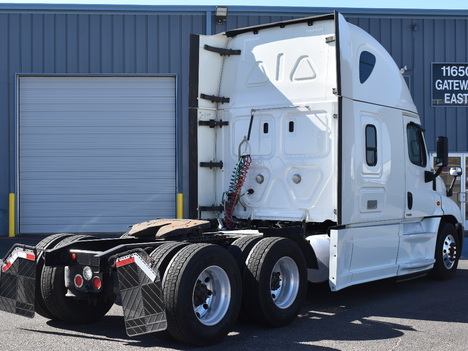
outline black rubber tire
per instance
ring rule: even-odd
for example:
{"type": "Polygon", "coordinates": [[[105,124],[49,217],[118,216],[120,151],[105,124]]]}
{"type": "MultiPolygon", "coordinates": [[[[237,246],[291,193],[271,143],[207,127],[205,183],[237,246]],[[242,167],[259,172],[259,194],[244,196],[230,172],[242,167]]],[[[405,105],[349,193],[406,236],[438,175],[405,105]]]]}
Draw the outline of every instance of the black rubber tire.
{"type": "MultiPolygon", "coordinates": [[[[232,256],[222,247],[210,244],[192,244],[183,248],[175,255],[164,276],[163,285],[164,299],[168,324],[168,331],[173,338],[181,342],[201,346],[211,345],[220,342],[232,328],[237,318],[241,301],[242,290],[240,273],[232,256]],[[222,304],[226,309],[210,324],[198,317],[195,311],[194,300],[198,297],[193,294],[197,286],[204,285],[198,278],[209,270],[217,270],[222,273],[222,278],[213,278],[204,282],[229,281],[228,295],[222,304]]],[[[204,303],[207,307],[206,312],[216,311],[217,305],[213,304],[214,308],[210,306],[212,302],[207,299],[204,303]]],[[[221,289],[212,291],[209,295],[217,298],[225,295],[221,289]]]]}
{"type": "Polygon", "coordinates": [[[152,266],[157,268],[159,272],[161,281],[163,277],[170,262],[177,253],[179,251],[184,247],[189,244],[182,242],[169,242],[161,245],[156,248],[152,251],[150,255],[153,261],[152,266]]]}
{"type": "MultiPolygon", "coordinates": [[[[110,296],[104,291],[97,294],[90,294],[90,299],[87,301],[70,297],[66,297],[67,290],[64,280],[64,267],[60,267],[44,266],[42,271],[41,288],[41,293],[46,307],[53,319],[75,324],[87,324],[96,321],[105,315],[112,306],[114,302],[114,298],[110,296]]],[[[60,247],[75,241],[87,239],[92,237],[85,235],[75,235],[77,236],[68,237],[58,243],[55,247],[60,247]]]]}
{"type": "Polygon", "coordinates": [[[89,235],[81,235],[83,234],[78,235],[72,234],[72,235],[65,238],[56,244],[54,247],[57,248],[64,246],[70,243],[82,240],[90,239],[94,238],[93,236],[89,235]]]}
{"type": "Polygon", "coordinates": [[[231,253],[239,267],[241,273],[243,272],[246,266],[245,263],[248,256],[253,247],[262,239],[262,235],[253,235],[255,236],[247,235],[249,236],[244,236],[235,240],[228,248],[228,252],[231,253]]]}
{"type": "Polygon", "coordinates": [[[439,229],[435,251],[435,261],[433,269],[430,272],[430,276],[435,279],[443,280],[447,280],[453,277],[457,269],[459,260],[461,253],[461,249],[458,234],[453,224],[449,223],[442,223],[439,229]]]}
{"type": "MultiPolygon", "coordinates": [[[[246,269],[246,261],[248,256],[255,245],[262,239],[262,235],[256,235],[252,236],[251,235],[247,236],[244,236],[235,240],[228,248],[228,252],[230,252],[234,258],[240,270],[243,281],[245,280],[244,276],[244,272],[246,269]]],[[[250,317],[244,302],[243,300],[240,310],[238,319],[243,322],[250,322],[250,317]]],[[[244,290],[243,295],[245,299],[246,294],[244,290]]]]}
{"type": "MultiPolygon", "coordinates": [[[[290,324],[296,317],[301,307],[306,295],[307,289],[307,268],[305,259],[301,250],[297,243],[289,239],[276,237],[265,238],[258,242],[251,251],[246,264],[246,269],[243,273],[244,294],[243,307],[253,321],[262,324],[270,326],[278,327],[290,324]],[[297,276],[296,291],[290,294],[290,304],[282,306],[275,302],[274,297],[272,297],[272,284],[274,284],[273,270],[276,264],[285,261],[290,264],[297,276]]],[[[290,285],[284,285],[287,280],[286,276],[279,273],[275,273],[275,277],[280,277],[281,286],[288,290],[290,285]]]]}
{"type": "Polygon", "coordinates": [[[36,264],[35,294],[35,312],[40,315],[46,318],[51,319],[54,317],[52,315],[45,305],[42,295],[41,290],[42,270],[44,266],[43,250],[55,247],[59,242],[73,235],[68,233],[60,233],[58,234],[50,235],[40,241],[36,246],[37,253],[36,264]]]}

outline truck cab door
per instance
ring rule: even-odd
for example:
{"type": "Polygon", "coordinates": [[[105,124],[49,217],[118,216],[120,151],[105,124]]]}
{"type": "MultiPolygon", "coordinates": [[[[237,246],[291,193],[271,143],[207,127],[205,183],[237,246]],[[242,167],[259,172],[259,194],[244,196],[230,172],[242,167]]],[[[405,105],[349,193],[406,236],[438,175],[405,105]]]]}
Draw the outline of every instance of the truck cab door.
{"type": "Polygon", "coordinates": [[[406,179],[406,193],[405,220],[419,219],[433,215],[436,209],[436,194],[433,189],[433,185],[432,181],[428,182],[425,181],[425,171],[432,171],[427,152],[423,134],[423,128],[417,122],[418,120],[410,115],[403,114],[403,125],[406,142],[404,146],[406,150],[404,158],[404,163],[406,179]]]}

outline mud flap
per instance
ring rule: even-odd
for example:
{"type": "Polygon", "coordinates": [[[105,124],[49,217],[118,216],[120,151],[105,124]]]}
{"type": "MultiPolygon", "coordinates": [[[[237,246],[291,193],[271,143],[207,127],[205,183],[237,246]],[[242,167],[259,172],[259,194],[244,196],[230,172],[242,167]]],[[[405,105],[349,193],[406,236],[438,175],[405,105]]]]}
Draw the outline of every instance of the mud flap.
{"type": "Polygon", "coordinates": [[[10,252],[6,259],[2,262],[0,260],[0,310],[12,313],[31,318],[35,316],[35,279],[36,273],[35,254],[33,250],[22,247],[14,247],[10,252]]]}
{"type": "Polygon", "coordinates": [[[119,287],[122,298],[122,303],[127,334],[131,336],[149,333],[167,329],[167,323],[163,299],[162,286],[158,271],[154,271],[150,266],[145,251],[122,255],[116,259],[116,266],[118,275],[119,287]]]}

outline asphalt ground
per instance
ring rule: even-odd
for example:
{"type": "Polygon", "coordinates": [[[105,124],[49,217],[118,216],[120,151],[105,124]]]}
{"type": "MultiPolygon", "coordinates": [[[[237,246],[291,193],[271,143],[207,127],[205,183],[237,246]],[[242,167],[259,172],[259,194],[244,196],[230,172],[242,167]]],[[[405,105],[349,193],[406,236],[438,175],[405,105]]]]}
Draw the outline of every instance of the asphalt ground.
{"type": "MultiPolygon", "coordinates": [[[[326,285],[309,285],[308,295],[300,314],[291,325],[281,328],[267,328],[240,321],[222,343],[203,349],[208,350],[345,350],[433,350],[468,350],[468,245],[466,245],[455,277],[448,281],[438,281],[425,277],[398,283],[391,279],[348,288],[338,292],[331,292],[326,285]]],[[[1,351],[16,350],[137,350],[150,348],[154,350],[186,350],[197,349],[173,341],[164,332],[128,338],[125,331],[121,306],[114,305],[108,314],[98,322],[88,325],[70,325],[48,320],[40,316],[29,319],[0,311],[0,347],[1,351]]],[[[0,237],[0,257],[4,255],[14,242],[35,245],[42,236],[19,236],[15,238],[0,237]]]]}

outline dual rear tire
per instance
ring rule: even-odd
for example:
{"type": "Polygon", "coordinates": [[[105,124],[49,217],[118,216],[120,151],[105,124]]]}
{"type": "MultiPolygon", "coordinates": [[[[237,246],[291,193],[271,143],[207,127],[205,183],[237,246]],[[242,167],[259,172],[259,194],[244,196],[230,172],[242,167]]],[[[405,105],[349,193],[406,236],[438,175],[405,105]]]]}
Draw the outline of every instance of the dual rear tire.
{"type": "Polygon", "coordinates": [[[243,294],[242,313],[247,316],[253,321],[260,324],[277,327],[288,325],[295,319],[298,314],[306,295],[307,289],[307,265],[302,251],[297,243],[289,239],[277,237],[272,237],[259,240],[251,238],[251,243],[245,245],[247,238],[240,238],[238,243],[234,242],[232,246],[243,246],[242,254],[245,258],[245,262],[238,262],[243,278],[243,294]],[[254,245],[250,245],[253,241],[254,245]]]}
{"type": "MultiPolygon", "coordinates": [[[[220,246],[209,244],[190,244],[174,242],[161,245],[151,253],[154,267],[159,270],[161,277],[169,332],[177,341],[202,346],[210,345],[220,342],[234,326],[241,307],[253,321],[273,326],[280,326],[288,324],[295,318],[305,297],[307,282],[306,264],[301,249],[294,241],[283,238],[262,238],[258,236],[241,238],[234,242],[228,250],[220,246]]],[[[92,322],[104,316],[113,304],[113,300],[104,295],[88,301],[66,296],[63,267],[55,267],[43,266],[43,258],[37,281],[41,283],[36,288],[37,309],[40,314],[48,318],[74,323],[87,323],[92,322]]],[[[41,249],[48,249],[86,238],[69,234],[63,234],[44,239],[38,246],[41,249]]]]}
{"type": "MultiPolygon", "coordinates": [[[[37,263],[36,296],[36,312],[41,315],[47,318],[74,324],[85,324],[93,322],[104,316],[112,306],[114,302],[114,296],[111,296],[104,291],[97,294],[93,294],[87,298],[79,298],[68,296],[64,278],[64,267],[44,266],[44,260],[40,252],[37,263]]],[[[57,248],[76,241],[92,238],[89,236],[83,235],[61,234],[57,234],[46,238],[39,243],[35,248],[44,249],[57,248]]]]}
{"type": "MultiPolygon", "coordinates": [[[[227,253],[225,249],[217,245],[205,244],[192,244],[182,248],[175,254],[163,275],[162,283],[168,326],[168,331],[174,339],[186,343],[202,346],[210,345],[221,341],[232,328],[237,318],[241,302],[242,293],[241,286],[241,277],[233,257],[227,253]]],[[[170,252],[173,246],[169,244],[167,248],[170,252]]]]}
{"type": "Polygon", "coordinates": [[[182,245],[174,243],[163,244],[152,252],[152,256],[161,275],[169,334],[179,342],[202,346],[214,344],[222,340],[233,327],[241,307],[244,314],[254,321],[265,325],[282,326],[291,323],[296,317],[305,298],[307,286],[307,271],[305,259],[299,245],[291,240],[283,238],[264,238],[256,237],[243,237],[233,242],[228,251],[220,246],[208,244],[198,244],[182,245]]]}

